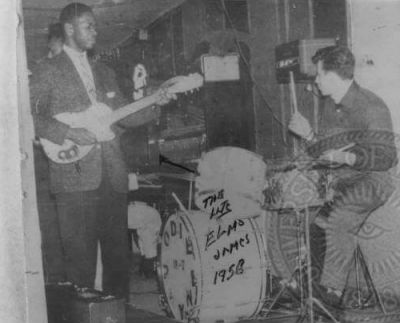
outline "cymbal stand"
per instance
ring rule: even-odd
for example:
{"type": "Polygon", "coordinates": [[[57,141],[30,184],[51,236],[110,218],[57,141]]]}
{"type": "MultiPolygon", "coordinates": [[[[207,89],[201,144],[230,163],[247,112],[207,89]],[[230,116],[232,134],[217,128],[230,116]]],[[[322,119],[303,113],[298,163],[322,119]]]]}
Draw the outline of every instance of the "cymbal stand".
{"type": "Polygon", "coordinates": [[[304,254],[302,251],[302,218],[300,212],[296,208],[295,213],[296,211],[297,223],[297,239],[298,257],[297,261],[298,261],[299,276],[300,296],[300,304],[304,304],[304,297],[303,282],[303,278],[304,254]]]}
{"type": "MultiPolygon", "coordinates": [[[[356,287],[357,297],[357,305],[359,309],[362,309],[364,305],[361,297],[360,274],[360,268],[362,272],[369,292],[373,291],[372,292],[376,299],[382,312],[386,315],[387,313],[382,300],[376,288],[368,267],[363,253],[362,252],[357,236],[358,231],[355,236],[355,247],[353,256],[355,268],[356,287]]],[[[351,269],[349,269],[346,279],[346,286],[348,285],[348,281],[350,276],[351,269]]],[[[342,297],[344,297],[347,286],[343,293],[342,297]]]]}
{"type": "Polygon", "coordinates": [[[273,307],[286,289],[291,281],[293,280],[297,272],[299,273],[300,293],[301,304],[300,315],[296,323],[302,322],[309,316],[309,323],[314,323],[314,304],[320,308],[334,323],[340,323],[319,300],[313,297],[312,288],[313,290],[312,281],[311,250],[310,245],[310,212],[309,207],[303,207],[301,208],[296,208],[295,210],[297,218],[297,236],[298,244],[297,242],[299,256],[297,265],[288,282],[285,283],[277,294],[268,308],[264,313],[265,318],[271,311],[273,307]],[[302,269],[304,265],[306,266],[307,272],[307,297],[304,297],[303,282],[303,276],[302,269]],[[305,258],[305,264],[303,262],[303,257],[301,243],[301,236],[304,232],[305,250],[304,254],[305,258]],[[301,230],[303,221],[305,230],[301,230]]]}
{"type": "MultiPolygon", "coordinates": [[[[302,224],[301,217],[298,211],[299,210],[295,210],[297,219],[297,230],[296,234],[298,255],[297,260],[297,264],[295,269],[291,275],[288,281],[285,281],[282,285],[281,289],[279,291],[272,300],[272,301],[268,308],[264,311],[262,311],[262,318],[266,317],[272,310],[272,309],[280,298],[291,282],[295,279],[296,274],[297,272],[299,276],[300,292],[300,303],[302,307],[304,303],[303,281],[302,274],[303,276],[302,269],[304,265],[303,260],[301,239],[302,237],[302,228],[301,230],[302,224]]],[[[270,293],[272,294],[272,290],[270,293]]]]}

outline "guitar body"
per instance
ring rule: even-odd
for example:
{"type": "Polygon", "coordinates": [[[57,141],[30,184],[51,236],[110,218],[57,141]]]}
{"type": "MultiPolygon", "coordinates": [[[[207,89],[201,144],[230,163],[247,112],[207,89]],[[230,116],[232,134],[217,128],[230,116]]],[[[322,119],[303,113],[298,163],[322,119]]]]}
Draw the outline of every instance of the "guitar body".
{"type": "Polygon", "coordinates": [[[79,145],[70,140],[65,140],[63,144],[61,145],[56,144],[44,138],[40,138],[40,142],[47,157],[54,162],[60,164],[66,164],[73,163],[78,161],[84,157],[90,152],[94,145],[84,145],[86,146],[79,145]]]}
{"type": "MultiPolygon", "coordinates": [[[[61,122],[66,124],[73,128],[84,128],[94,134],[99,142],[109,141],[115,138],[115,136],[110,127],[111,125],[107,122],[107,118],[112,114],[112,110],[108,106],[99,103],[98,105],[90,107],[84,111],[73,113],[68,112],[55,115],[54,118],[61,122]]],[[[40,141],[47,156],[56,163],[65,164],[76,162],[84,157],[90,152],[94,145],[79,145],[70,140],[65,140],[62,145],[55,144],[49,140],[40,137],[40,141]]]]}
{"type": "MultiPolygon", "coordinates": [[[[154,94],[143,98],[117,110],[113,110],[103,103],[98,103],[81,112],[72,113],[70,112],[57,114],[53,117],[57,120],[68,125],[72,128],[82,128],[86,129],[95,135],[98,142],[102,142],[109,141],[115,138],[115,135],[111,129],[112,124],[126,117],[158,102],[160,98],[161,93],[154,94]]],[[[47,156],[53,161],[60,164],[66,164],[78,161],[88,154],[94,145],[79,145],[72,141],[66,139],[62,145],[56,144],[47,139],[40,138],[40,141],[47,156]]],[[[190,91],[203,86],[203,77],[199,74],[195,73],[187,76],[177,76],[165,82],[161,87],[162,90],[170,93],[178,93],[190,91]]]]}
{"type": "Polygon", "coordinates": [[[108,141],[114,139],[115,135],[110,128],[111,124],[109,123],[108,118],[111,117],[113,110],[106,105],[101,103],[97,103],[96,105],[93,105],[87,109],[81,112],[71,113],[62,113],[54,116],[55,119],[68,125],[73,128],[84,128],[93,133],[96,137],[97,141],[101,142],[108,141]]]}

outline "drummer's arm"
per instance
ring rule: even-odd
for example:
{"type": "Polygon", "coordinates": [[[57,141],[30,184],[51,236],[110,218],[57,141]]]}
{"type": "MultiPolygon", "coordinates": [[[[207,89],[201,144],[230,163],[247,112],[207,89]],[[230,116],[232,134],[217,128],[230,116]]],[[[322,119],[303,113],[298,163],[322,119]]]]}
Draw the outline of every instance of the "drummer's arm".
{"type": "Polygon", "coordinates": [[[303,139],[305,139],[308,145],[309,144],[313,144],[317,142],[318,140],[318,136],[314,131],[313,129],[309,134],[310,135],[303,139]]]}
{"type": "Polygon", "coordinates": [[[292,116],[288,126],[289,130],[306,141],[306,142],[311,144],[317,141],[317,137],[315,132],[311,126],[309,121],[300,113],[299,112],[295,112],[292,116]]]}

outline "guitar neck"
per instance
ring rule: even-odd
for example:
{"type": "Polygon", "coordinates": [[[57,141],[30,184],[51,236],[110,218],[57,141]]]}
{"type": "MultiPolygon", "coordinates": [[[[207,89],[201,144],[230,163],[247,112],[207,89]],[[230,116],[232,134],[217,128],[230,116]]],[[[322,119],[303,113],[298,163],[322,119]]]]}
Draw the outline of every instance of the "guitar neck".
{"type": "Polygon", "coordinates": [[[132,103],[125,106],[116,110],[114,110],[108,120],[109,124],[112,124],[128,116],[154,104],[157,102],[156,96],[154,95],[150,95],[132,103]]]}

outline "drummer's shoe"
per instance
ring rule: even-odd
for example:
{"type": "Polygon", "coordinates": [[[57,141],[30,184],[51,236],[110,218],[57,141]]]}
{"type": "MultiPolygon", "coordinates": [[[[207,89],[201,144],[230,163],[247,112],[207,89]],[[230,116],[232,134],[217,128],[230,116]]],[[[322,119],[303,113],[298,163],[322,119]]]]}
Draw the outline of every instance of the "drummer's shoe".
{"type": "Polygon", "coordinates": [[[325,230],[327,229],[329,224],[328,222],[328,218],[320,215],[318,215],[315,219],[314,223],[320,227],[321,228],[325,230]]]}
{"type": "Polygon", "coordinates": [[[322,301],[326,304],[337,309],[339,309],[343,308],[342,299],[342,291],[323,286],[318,284],[314,289],[314,293],[316,298],[320,299],[322,301]]]}
{"type": "Polygon", "coordinates": [[[328,226],[328,220],[330,213],[332,209],[330,204],[327,204],[322,207],[312,219],[310,219],[310,223],[314,223],[320,227],[321,228],[326,230],[328,226]]]}

